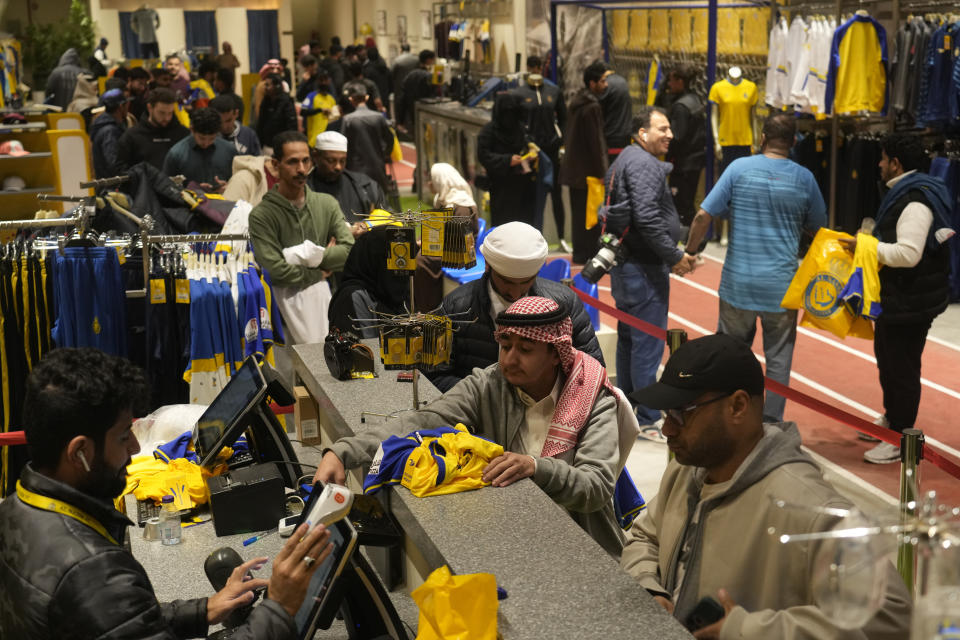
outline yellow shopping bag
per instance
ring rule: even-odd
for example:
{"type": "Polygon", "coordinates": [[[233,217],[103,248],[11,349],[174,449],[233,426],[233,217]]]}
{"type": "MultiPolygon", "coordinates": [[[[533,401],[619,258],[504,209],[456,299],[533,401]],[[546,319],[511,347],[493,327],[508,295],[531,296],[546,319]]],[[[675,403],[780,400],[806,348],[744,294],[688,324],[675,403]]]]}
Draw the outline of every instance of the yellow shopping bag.
{"type": "Polygon", "coordinates": [[[815,237],[804,259],[796,273],[781,303],[782,308],[804,310],[800,325],[828,330],[839,337],[852,336],[873,339],[873,327],[865,318],[854,316],[840,300],[840,296],[853,270],[853,256],[837,241],[841,238],[852,239],[847,233],[821,228],[815,237]]]}
{"type": "Polygon", "coordinates": [[[483,573],[459,575],[453,575],[445,564],[431,573],[423,584],[410,593],[420,610],[416,640],[497,640],[497,611],[498,607],[496,581],[492,574],[483,573]]]}
{"type": "Polygon", "coordinates": [[[598,223],[597,211],[603,203],[605,195],[605,186],[602,178],[587,175],[586,180],[587,188],[586,209],[585,228],[590,229],[598,223]]]}
{"type": "Polygon", "coordinates": [[[391,131],[393,135],[393,144],[391,149],[390,158],[391,162],[399,163],[403,158],[402,154],[402,150],[397,136],[395,132],[392,128],[391,131]]]}

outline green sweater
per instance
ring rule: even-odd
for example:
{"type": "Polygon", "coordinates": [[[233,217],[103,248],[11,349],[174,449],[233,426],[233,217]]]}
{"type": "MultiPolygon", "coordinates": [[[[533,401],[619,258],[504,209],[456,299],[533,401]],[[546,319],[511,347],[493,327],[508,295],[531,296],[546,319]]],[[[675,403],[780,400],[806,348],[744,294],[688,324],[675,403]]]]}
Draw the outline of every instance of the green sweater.
{"type": "Polygon", "coordinates": [[[276,187],[266,193],[263,199],[251,212],[249,218],[249,232],[256,258],[261,267],[269,274],[272,284],[287,287],[305,287],[324,279],[323,271],[341,271],[354,241],[352,234],[335,199],[329,195],[316,193],[306,186],[306,198],[304,206],[299,210],[288,200],[279,194],[276,187]],[[336,238],[336,245],[327,249],[320,265],[314,268],[290,265],[284,258],[282,252],[284,248],[299,245],[307,239],[324,248],[332,237],[336,238]]]}

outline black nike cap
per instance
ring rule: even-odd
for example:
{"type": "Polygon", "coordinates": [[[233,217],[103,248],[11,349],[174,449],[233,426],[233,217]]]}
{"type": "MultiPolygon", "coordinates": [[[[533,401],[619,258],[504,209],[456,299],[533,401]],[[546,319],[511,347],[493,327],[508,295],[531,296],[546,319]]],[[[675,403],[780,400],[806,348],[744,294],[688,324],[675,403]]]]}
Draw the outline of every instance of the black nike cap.
{"type": "Polygon", "coordinates": [[[762,394],[764,390],[764,375],[760,364],[747,343],[724,334],[714,334],[686,342],[671,355],[658,382],[629,394],[630,399],[652,409],[675,409],[691,404],[704,393],[714,391],[731,393],[742,389],[752,396],[762,394]]]}

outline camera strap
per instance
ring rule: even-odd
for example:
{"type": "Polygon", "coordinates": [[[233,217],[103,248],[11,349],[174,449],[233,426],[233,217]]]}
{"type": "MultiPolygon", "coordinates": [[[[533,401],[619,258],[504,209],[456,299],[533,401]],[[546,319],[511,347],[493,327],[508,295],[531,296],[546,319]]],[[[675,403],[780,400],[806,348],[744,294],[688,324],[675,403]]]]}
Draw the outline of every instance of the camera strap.
{"type": "MultiPolygon", "coordinates": [[[[615,176],[615,170],[611,172],[611,178],[606,190],[606,197],[605,208],[609,210],[613,183],[615,176]]],[[[600,236],[602,237],[606,232],[607,216],[604,214],[600,236]]],[[[623,232],[620,236],[619,240],[622,242],[629,229],[629,225],[626,225],[623,232]]]]}

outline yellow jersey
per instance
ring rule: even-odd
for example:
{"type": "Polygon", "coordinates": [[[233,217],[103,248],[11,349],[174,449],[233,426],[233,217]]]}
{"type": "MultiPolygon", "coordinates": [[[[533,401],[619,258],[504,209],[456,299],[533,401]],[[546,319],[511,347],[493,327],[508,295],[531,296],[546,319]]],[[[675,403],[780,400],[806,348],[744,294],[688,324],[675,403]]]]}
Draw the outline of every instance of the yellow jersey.
{"type": "Polygon", "coordinates": [[[758,93],[756,84],[749,80],[743,78],[735,85],[725,78],[713,85],[710,89],[708,99],[718,106],[719,112],[718,141],[721,146],[751,146],[753,142],[753,131],[751,110],[758,101],[758,93]]]}

